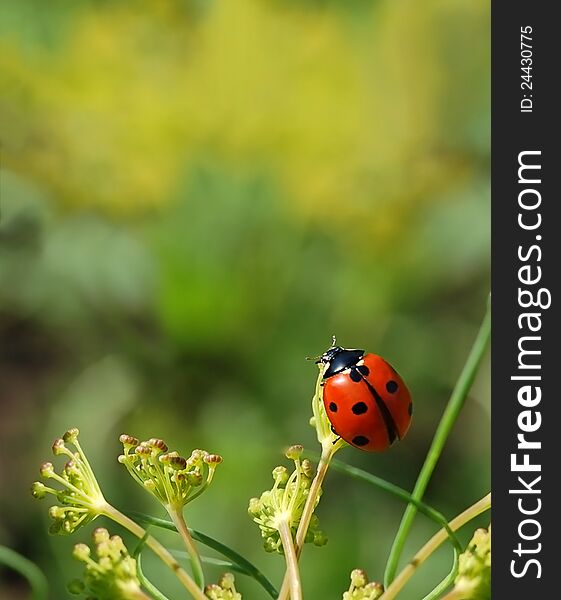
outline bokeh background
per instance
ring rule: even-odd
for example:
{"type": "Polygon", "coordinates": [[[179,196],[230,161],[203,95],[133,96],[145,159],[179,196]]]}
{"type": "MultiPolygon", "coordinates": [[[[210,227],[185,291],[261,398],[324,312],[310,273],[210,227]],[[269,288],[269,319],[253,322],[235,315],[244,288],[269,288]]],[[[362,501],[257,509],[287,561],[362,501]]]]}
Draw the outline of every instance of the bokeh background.
{"type": "MultiPolygon", "coordinates": [[[[282,449],[293,442],[315,449],[315,435],[308,422],[316,369],[305,357],[323,352],[335,332],[341,345],[365,348],[387,357],[407,379],[415,399],[414,422],[406,439],[386,454],[371,455],[347,448],[338,457],[411,489],[443,409],[468,352],[485,307],[489,285],[489,8],[484,0],[299,0],[96,0],[4,0],[0,5],[1,218],[0,223],[0,440],[0,541],[36,561],[48,576],[54,600],[68,598],[64,585],[82,570],[69,556],[72,544],[89,539],[87,530],[69,539],[47,536],[47,503],[34,502],[27,491],[56,436],[76,425],[109,499],[122,508],[161,512],[134,484],[117,462],[119,433],[162,437],[183,453],[200,446],[225,457],[212,488],[186,512],[189,523],[247,555],[278,584],[284,568],[283,557],[263,552],[258,530],[246,514],[248,499],[271,486],[271,468],[283,462],[282,449]]],[[[360,566],[379,581],[404,506],[398,499],[330,472],[318,513],[330,543],[324,548],[307,547],[301,562],[307,599],[337,599],[347,587],[350,569],[360,566]]],[[[446,447],[425,499],[451,518],[490,488],[488,360],[446,447]]],[[[424,566],[402,595],[403,600],[419,600],[447,572],[452,557],[447,547],[424,566]]],[[[27,598],[26,586],[14,573],[1,572],[0,598],[27,598]]],[[[405,561],[436,529],[420,514],[403,557],[405,561]]],[[[171,597],[181,597],[170,578],[149,560],[145,568],[171,597]]],[[[253,582],[238,575],[239,589],[251,600],[265,597],[253,582]]],[[[220,572],[209,567],[210,581],[220,572]]]]}

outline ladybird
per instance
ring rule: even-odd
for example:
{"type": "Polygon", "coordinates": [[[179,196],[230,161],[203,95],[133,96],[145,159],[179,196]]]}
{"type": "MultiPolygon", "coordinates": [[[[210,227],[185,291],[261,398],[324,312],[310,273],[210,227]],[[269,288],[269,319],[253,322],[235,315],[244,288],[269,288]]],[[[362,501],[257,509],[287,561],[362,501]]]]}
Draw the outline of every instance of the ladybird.
{"type": "Polygon", "coordinates": [[[353,446],[365,451],[382,451],[387,449],[397,440],[401,440],[407,432],[411,422],[412,410],[411,395],[402,378],[388,362],[380,356],[357,349],[348,349],[335,346],[335,338],[331,347],[317,359],[316,363],[325,365],[322,384],[323,392],[323,402],[334,433],[353,446]]]}

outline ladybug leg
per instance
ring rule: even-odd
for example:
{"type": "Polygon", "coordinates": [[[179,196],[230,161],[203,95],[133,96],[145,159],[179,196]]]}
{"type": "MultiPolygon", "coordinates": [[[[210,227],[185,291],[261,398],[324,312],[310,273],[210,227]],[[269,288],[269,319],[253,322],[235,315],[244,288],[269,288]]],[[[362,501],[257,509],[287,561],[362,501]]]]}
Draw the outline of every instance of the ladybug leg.
{"type": "Polygon", "coordinates": [[[336,444],[341,438],[337,433],[332,424],[331,426],[331,430],[333,434],[337,436],[337,438],[331,443],[336,444]]]}

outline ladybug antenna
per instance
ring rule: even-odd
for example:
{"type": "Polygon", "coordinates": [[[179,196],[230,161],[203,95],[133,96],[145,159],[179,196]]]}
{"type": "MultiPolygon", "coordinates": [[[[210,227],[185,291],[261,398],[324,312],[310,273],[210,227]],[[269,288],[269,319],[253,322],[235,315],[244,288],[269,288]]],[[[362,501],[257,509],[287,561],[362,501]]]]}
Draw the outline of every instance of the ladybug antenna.
{"type": "MultiPolygon", "coordinates": [[[[317,362],[319,362],[323,357],[326,353],[325,352],[320,355],[315,357],[306,356],[306,360],[313,360],[317,362]]],[[[336,347],[336,335],[332,335],[332,343],[328,350],[328,351],[336,347]]]]}

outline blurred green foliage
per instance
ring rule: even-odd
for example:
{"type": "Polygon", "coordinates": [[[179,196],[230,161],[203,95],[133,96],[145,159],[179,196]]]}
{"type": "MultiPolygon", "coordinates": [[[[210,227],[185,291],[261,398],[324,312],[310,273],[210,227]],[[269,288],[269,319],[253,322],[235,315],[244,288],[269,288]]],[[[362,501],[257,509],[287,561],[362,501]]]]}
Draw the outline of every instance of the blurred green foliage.
{"type": "MultiPolygon", "coordinates": [[[[186,512],[190,525],[220,539],[247,556],[278,582],[283,570],[282,558],[263,554],[259,537],[246,512],[247,500],[266,487],[284,446],[297,442],[314,447],[314,431],[307,425],[316,369],[303,358],[323,352],[335,332],[341,345],[366,348],[386,356],[408,381],[415,399],[414,422],[406,440],[384,455],[368,455],[348,448],[339,457],[411,489],[445,402],[467,354],[484,309],[489,283],[489,6],[485,1],[243,0],[232,2],[193,0],[51,0],[4,0],[0,5],[0,136],[2,141],[0,197],[0,379],[2,448],[0,541],[36,561],[47,572],[54,600],[65,598],[64,584],[77,573],[69,552],[76,540],[47,539],[44,506],[33,503],[28,488],[53,439],[69,426],[78,426],[109,500],[127,509],[158,510],[136,492],[117,461],[119,433],[162,437],[184,453],[201,446],[226,458],[212,490],[186,512]]],[[[324,549],[307,548],[302,557],[303,584],[308,598],[329,598],[348,587],[349,571],[358,566],[378,581],[403,508],[396,500],[330,472],[318,511],[330,542],[324,549]]],[[[486,366],[446,449],[426,499],[451,517],[489,490],[489,374],[486,366]]],[[[418,600],[447,571],[451,558],[446,548],[426,565],[403,594],[403,600],[418,600]]],[[[405,555],[410,555],[435,529],[420,515],[405,555]]],[[[6,572],[0,598],[26,598],[25,585],[6,572]]],[[[237,583],[247,598],[261,598],[258,586],[240,576],[237,583]]],[[[157,580],[159,566],[146,561],[145,572],[157,580]]]]}

